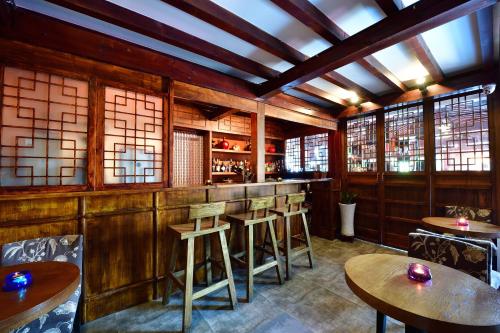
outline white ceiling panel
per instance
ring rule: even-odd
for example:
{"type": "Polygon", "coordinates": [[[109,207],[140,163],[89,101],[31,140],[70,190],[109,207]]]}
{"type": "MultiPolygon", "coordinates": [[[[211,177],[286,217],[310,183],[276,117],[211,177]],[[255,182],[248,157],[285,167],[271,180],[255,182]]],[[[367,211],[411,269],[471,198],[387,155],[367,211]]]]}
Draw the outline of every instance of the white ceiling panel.
{"type": "Polygon", "coordinates": [[[382,94],[388,92],[392,90],[392,88],[382,81],[376,77],[357,63],[352,63],[334,70],[340,74],[359,85],[365,88],[371,92],[377,94],[382,94]]]}
{"type": "Polygon", "coordinates": [[[480,40],[476,20],[476,14],[465,16],[433,29],[423,33],[422,36],[431,52],[445,75],[463,71],[474,67],[481,64],[481,51],[479,41],[480,40]]]}
{"type": "Polygon", "coordinates": [[[281,72],[291,68],[291,64],[269,53],[218,28],[184,12],[159,0],[109,0],[113,3],[156,20],[221,47],[248,58],[281,72]]]}
{"type": "Polygon", "coordinates": [[[256,0],[246,1],[242,0],[238,1],[232,0],[211,0],[215,3],[252,24],[271,35],[277,38],[308,56],[313,56],[330,47],[332,45],[322,38],[313,31],[289,14],[268,0],[256,0]]]}
{"type": "Polygon", "coordinates": [[[333,106],[332,103],[328,103],[328,102],[310,95],[293,89],[286,90],[286,94],[296,97],[315,104],[325,108],[329,108],[333,106]]]}
{"type": "Polygon", "coordinates": [[[349,91],[335,85],[323,79],[319,78],[315,78],[315,79],[308,81],[307,83],[332,95],[336,96],[340,98],[345,99],[351,96],[351,94],[349,91]]]}
{"type": "Polygon", "coordinates": [[[404,43],[400,43],[384,49],[373,54],[373,56],[396,76],[401,81],[405,81],[414,80],[420,77],[427,76],[429,73],[412,52],[408,48],[404,43]]]}
{"type": "Polygon", "coordinates": [[[256,83],[262,83],[264,80],[251,74],[235,69],[231,67],[177,47],[148,37],[131,31],[79,13],[44,1],[20,0],[16,0],[16,5],[43,14],[77,25],[120,39],[157,51],[168,54],[221,72],[230,75],[256,83]]]}

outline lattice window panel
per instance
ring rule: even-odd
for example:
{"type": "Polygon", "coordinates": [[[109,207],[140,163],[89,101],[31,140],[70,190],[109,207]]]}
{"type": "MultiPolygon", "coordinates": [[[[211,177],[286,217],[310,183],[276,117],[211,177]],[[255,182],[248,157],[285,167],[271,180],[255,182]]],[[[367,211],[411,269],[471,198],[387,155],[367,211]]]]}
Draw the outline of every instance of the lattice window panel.
{"type": "Polygon", "coordinates": [[[328,133],[322,133],[317,135],[305,136],[304,139],[304,153],[305,171],[315,171],[328,172],[328,133]]]}
{"type": "Polygon", "coordinates": [[[203,176],[204,155],[203,146],[203,137],[194,133],[182,131],[174,131],[174,158],[173,181],[173,186],[199,185],[204,183],[203,176]]]}
{"type": "Polygon", "coordinates": [[[376,115],[371,115],[347,121],[347,164],[348,172],[373,172],[377,170],[376,145],[376,115]]]}
{"type": "Polygon", "coordinates": [[[86,183],[88,98],[88,83],[56,75],[21,69],[5,67],[3,85],[3,104],[0,121],[0,186],[82,185],[86,183]]]}
{"type": "Polygon", "coordinates": [[[134,183],[153,183],[162,181],[162,131],[163,121],[162,98],[155,96],[105,86],[105,119],[104,142],[104,184],[134,183]]]}
{"type": "Polygon", "coordinates": [[[424,135],[423,106],[420,104],[412,106],[400,108],[396,110],[385,113],[385,171],[392,172],[417,172],[425,170],[424,153],[424,135]]]}
{"type": "Polygon", "coordinates": [[[435,126],[435,147],[436,171],[490,171],[490,165],[489,138],[488,127],[488,117],[487,98],[482,92],[469,95],[442,100],[435,102],[434,122],[435,126]]]}
{"type": "Polygon", "coordinates": [[[300,146],[301,142],[300,136],[296,138],[288,139],[285,142],[285,164],[287,172],[302,172],[301,163],[301,150],[300,146]]]}

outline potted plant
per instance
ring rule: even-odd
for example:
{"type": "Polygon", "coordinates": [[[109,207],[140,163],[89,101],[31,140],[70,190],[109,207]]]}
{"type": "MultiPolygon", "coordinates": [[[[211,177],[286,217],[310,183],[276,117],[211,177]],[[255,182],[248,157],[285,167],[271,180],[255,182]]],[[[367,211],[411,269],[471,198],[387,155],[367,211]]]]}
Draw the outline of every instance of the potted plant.
{"type": "Polygon", "coordinates": [[[354,215],[355,211],[356,203],[354,202],[358,195],[354,193],[351,193],[346,191],[342,191],[340,200],[339,204],[341,217],[341,238],[347,240],[352,241],[354,237],[354,215]]]}

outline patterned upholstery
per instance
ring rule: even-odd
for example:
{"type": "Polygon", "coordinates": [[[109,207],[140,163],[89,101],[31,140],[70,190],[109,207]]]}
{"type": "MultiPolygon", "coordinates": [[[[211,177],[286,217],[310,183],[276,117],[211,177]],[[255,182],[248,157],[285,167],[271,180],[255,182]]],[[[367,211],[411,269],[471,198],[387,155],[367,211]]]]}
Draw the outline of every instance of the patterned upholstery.
{"type": "Polygon", "coordinates": [[[445,206],[445,211],[446,217],[454,217],[452,218],[464,217],[470,220],[491,223],[492,221],[492,209],[483,209],[471,207],[461,206],[445,206]]]}
{"type": "Polygon", "coordinates": [[[422,259],[437,263],[460,270],[489,284],[491,283],[491,263],[490,254],[488,250],[482,247],[460,240],[442,236],[419,233],[409,233],[409,245],[408,256],[422,259]]]}
{"type": "MultiPolygon", "coordinates": [[[[3,245],[1,261],[2,266],[7,266],[29,262],[44,261],[60,261],[73,263],[80,268],[80,276],[82,269],[83,246],[82,242],[83,236],[79,235],[62,236],[33,239],[3,245]]],[[[24,333],[45,332],[49,333],[72,332],[81,290],[81,283],[73,295],[64,303],[60,305],[50,312],[27,324],[13,331],[16,333],[24,333]]]]}

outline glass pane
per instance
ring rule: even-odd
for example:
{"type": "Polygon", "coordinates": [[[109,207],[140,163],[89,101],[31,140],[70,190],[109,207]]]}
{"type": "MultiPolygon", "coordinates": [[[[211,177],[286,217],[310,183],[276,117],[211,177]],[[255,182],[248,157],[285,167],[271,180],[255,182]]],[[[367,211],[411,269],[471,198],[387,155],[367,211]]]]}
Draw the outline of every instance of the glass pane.
{"type": "Polygon", "coordinates": [[[194,133],[179,131],[174,131],[174,158],[173,181],[173,186],[198,185],[203,184],[203,167],[204,163],[203,158],[203,137],[194,133]]]}
{"type": "Polygon", "coordinates": [[[305,171],[315,171],[328,172],[328,133],[316,134],[318,135],[306,136],[304,139],[305,171]]]}
{"type": "Polygon", "coordinates": [[[86,184],[87,148],[88,90],[88,83],[56,75],[14,68],[6,67],[4,71],[2,116],[0,126],[1,130],[0,145],[0,186],[78,185],[86,184]]]}
{"type": "Polygon", "coordinates": [[[370,115],[364,117],[347,121],[347,162],[348,172],[373,172],[377,170],[376,147],[376,115],[370,115]]]}
{"type": "Polygon", "coordinates": [[[302,172],[301,165],[300,140],[300,137],[296,137],[298,138],[287,139],[285,143],[286,147],[285,156],[285,166],[287,171],[292,173],[297,172],[302,172]]]}
{"type": "Polygon", "coordinates": [[[487,98],[483,93],[474,93],[474,94],[452,98],[435,102],[434,122],[435,126],[435,147],[436,171],[490,171],[487,98]]]}
{"type": "Polygon", "coordinates": [[[424,152],[424,136],[423,105],[414,105],[416,106],[406,107],[385,113],[385,171],[400,172],[421,171],[425,171],[424,152]]]}
{"type": "Polygon", "coordinates": [[[162,99],[163,98],[114,88],[105,87],[105,122],[104,145],[104,184],[133,183],[150,183],[162,181],[162,132],[163,122],[162,99]]]}

